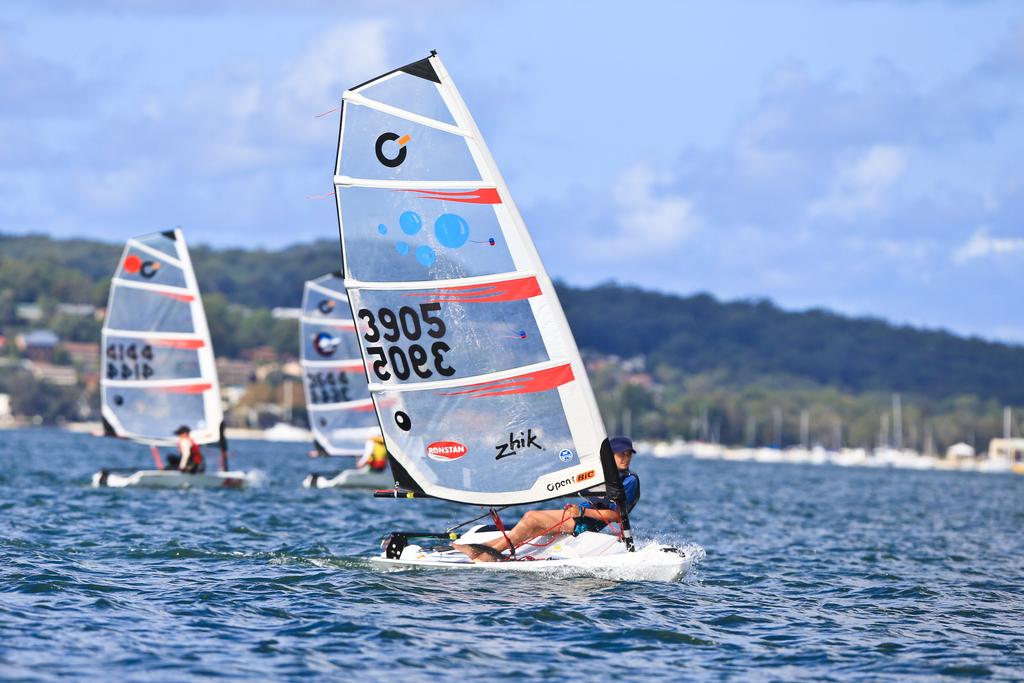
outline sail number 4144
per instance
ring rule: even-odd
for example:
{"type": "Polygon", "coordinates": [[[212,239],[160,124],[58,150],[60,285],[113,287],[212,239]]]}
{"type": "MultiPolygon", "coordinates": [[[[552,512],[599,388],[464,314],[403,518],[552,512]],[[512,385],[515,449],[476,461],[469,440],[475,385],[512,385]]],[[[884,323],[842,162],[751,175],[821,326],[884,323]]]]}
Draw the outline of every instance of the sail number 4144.
{"type": "Polygon", "coordinates": [[[368,363],[373,374],[383,382],[394,377],[402,381],[407,380],[414,372],[419,378],[427,379],[437,374],[448,378],[457,371],[446,363],[445,354],[452,349],[443,339],[447,330],[445,322],[438,314],[442,304],[434,302],[419,304],[418,309],[411,306],[402,306],[396,311],[384,306],[374,311],[364,308],[359,310],[357,315],[364,323],[366,330],[362,336],[369,345],[365,347],[368,363]],[[403,340],[413,342],[407,346],[396,345],[403,340]]]}

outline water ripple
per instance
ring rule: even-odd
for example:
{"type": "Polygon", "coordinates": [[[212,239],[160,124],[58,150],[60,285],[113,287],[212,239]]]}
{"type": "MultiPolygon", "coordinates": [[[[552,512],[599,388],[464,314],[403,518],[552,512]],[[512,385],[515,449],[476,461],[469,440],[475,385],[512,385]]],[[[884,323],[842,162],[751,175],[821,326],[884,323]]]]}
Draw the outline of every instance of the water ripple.
{"type": "Polygon", "coordinates": [[[303,490],[298,486],[310,466],[303,444],[238,443],[235,464],[268,472],[265,488],[239,491],[113,491],[88,488],[89,474],[99,466],[144,465],[149,454],[130,444],[44,430],[2,433],[0,456],[0,679],[250,680],[358,677],[417,681],[459,677],[559,680],[590,678],[693,680],[738,678],[743,680],[1020,679],[1024,668],[1024,534],[1024,477],[767,465],[636,458],[645,493],[633,520],[640,538],[700,549],[701,561],[681,583],[621,583],[592,578],[416,571],[381,574],[366,561],[390,527],[444,527],[466,513],[465,508],[435,501],[387,501],[352,492],[303,490]]]}

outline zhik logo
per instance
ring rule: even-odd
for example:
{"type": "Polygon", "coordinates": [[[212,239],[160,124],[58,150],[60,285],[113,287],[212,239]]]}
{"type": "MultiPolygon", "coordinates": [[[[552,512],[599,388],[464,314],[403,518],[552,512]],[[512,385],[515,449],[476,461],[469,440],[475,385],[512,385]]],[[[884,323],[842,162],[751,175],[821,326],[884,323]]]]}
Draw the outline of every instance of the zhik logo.
{"type": "Polygon", "coordinates": [[[521,450],[531,447],[541,450],[545,450],[538,440],[538,436],[534,434],[531,427],[524,432],[520,432],[517,438],[513,432],[509,433],[508,441],[494,446],[497,451],[496,460],[515,455],[521,450]]]}

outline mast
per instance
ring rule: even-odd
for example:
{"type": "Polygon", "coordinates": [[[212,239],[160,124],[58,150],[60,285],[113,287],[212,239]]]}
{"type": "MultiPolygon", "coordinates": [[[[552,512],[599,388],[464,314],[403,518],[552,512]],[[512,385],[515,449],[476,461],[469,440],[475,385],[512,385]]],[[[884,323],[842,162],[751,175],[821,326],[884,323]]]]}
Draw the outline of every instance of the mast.
{"type": "Polygon", "coordinates": [[[901,398],[899,394],[892,394],[892,401],[893,423],[894,445],[895,450],[902,450],[903,446],[902,414],[901,405],[901,398]]]}
{"type": "Polygon", "coordinates": [[[226,436],[225,422],[222,420],[219,430],[219,442],[218,442],[220,453],[220,469],[223,473],[229,470],[229,461],[228,442],[226,436]]]}
{"type": "Polygon", "coordinates": [[[601,444],[601,453],[600,457],[607,496],[615,502],[619,511],[622,536],[628,552],[634,552],[635,548],[628,513],[628,507],[626,495],[609,441],[606,437],[601,444]]]}

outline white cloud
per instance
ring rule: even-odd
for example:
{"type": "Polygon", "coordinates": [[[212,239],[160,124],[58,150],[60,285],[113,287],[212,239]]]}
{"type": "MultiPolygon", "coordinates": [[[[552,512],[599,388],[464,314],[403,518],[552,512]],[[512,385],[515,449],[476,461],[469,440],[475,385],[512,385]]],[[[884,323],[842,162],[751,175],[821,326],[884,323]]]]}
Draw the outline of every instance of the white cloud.
{"type": "Polygon", "coordinates": [[[340,24],[319,35],[298,58],[289,65],[285,74],[273,88],[276,109],[287,118],[302,116],[309,118],[320,111],[340,103],[340,96],[344,89],[393,68],[388,50],[390,23],[382,20],[367,20],[362,22],[340,24]]]}
{"type": "Polygon", "coordinates": [[[1007,254],[1019,251],[1024,251],[1024,238],[1002,238],[990,237],[986,228],[979,228],[967,242],[959,247],[953,252],[952,259],[955,263],[962,264],[972,260],[1000,254],[1007,254]]]}
{"type": "Polygon", "coordinates": [[[105,212],[122,210],[143,200],[152,188],[152,174],[140,165],[87,174],[78,180],[76,185],[80,198],[92,208],[105,212]]]}
{"type": "Polygon", "coordinates": [[[807,213],[810,218],[831,217],[843,220],[851,220],[880,210],[883,206],[888,192],[904,175],[907,165],[907,153],[899,146],[876,144],[854,159],[841,165],[831,191],[827,196],[811,203],[807,213]]]}
{"type": "Polygon", "coordinates": [[[609,234],[593,237],[587,244],[586,250],[591,257],[625,256],[630,257],[649,256],[653,253],[663,253],[684,243],[699,230],[700,222],[689,199],[663,190],[671,179],[642,163],[625,170],[620,176],[613,190],[611,210],[615,220],[614,227],[609,234]]]}
{"type": "Polygon", "coordinates": [[[390,23],[379,20],[364,20],[337,24],[314,36],[296,56],[278,69],[263,73],[246,66],[230,65],[193,84],[181,97],[179,107],[166,107],[146,102],[142,108],[145,116],[170,127],[187,121],[188,133],[182,136],[192,150],[188,163],[196,165],[189,173],[218,177],[250,172],[270,166],[292,166],[296,158],[324,148],[332,157],[337,118],[315,118],[316,114],[339,105],[341,94],[345,88],[393,68],[387,49],[390,23]]]}

